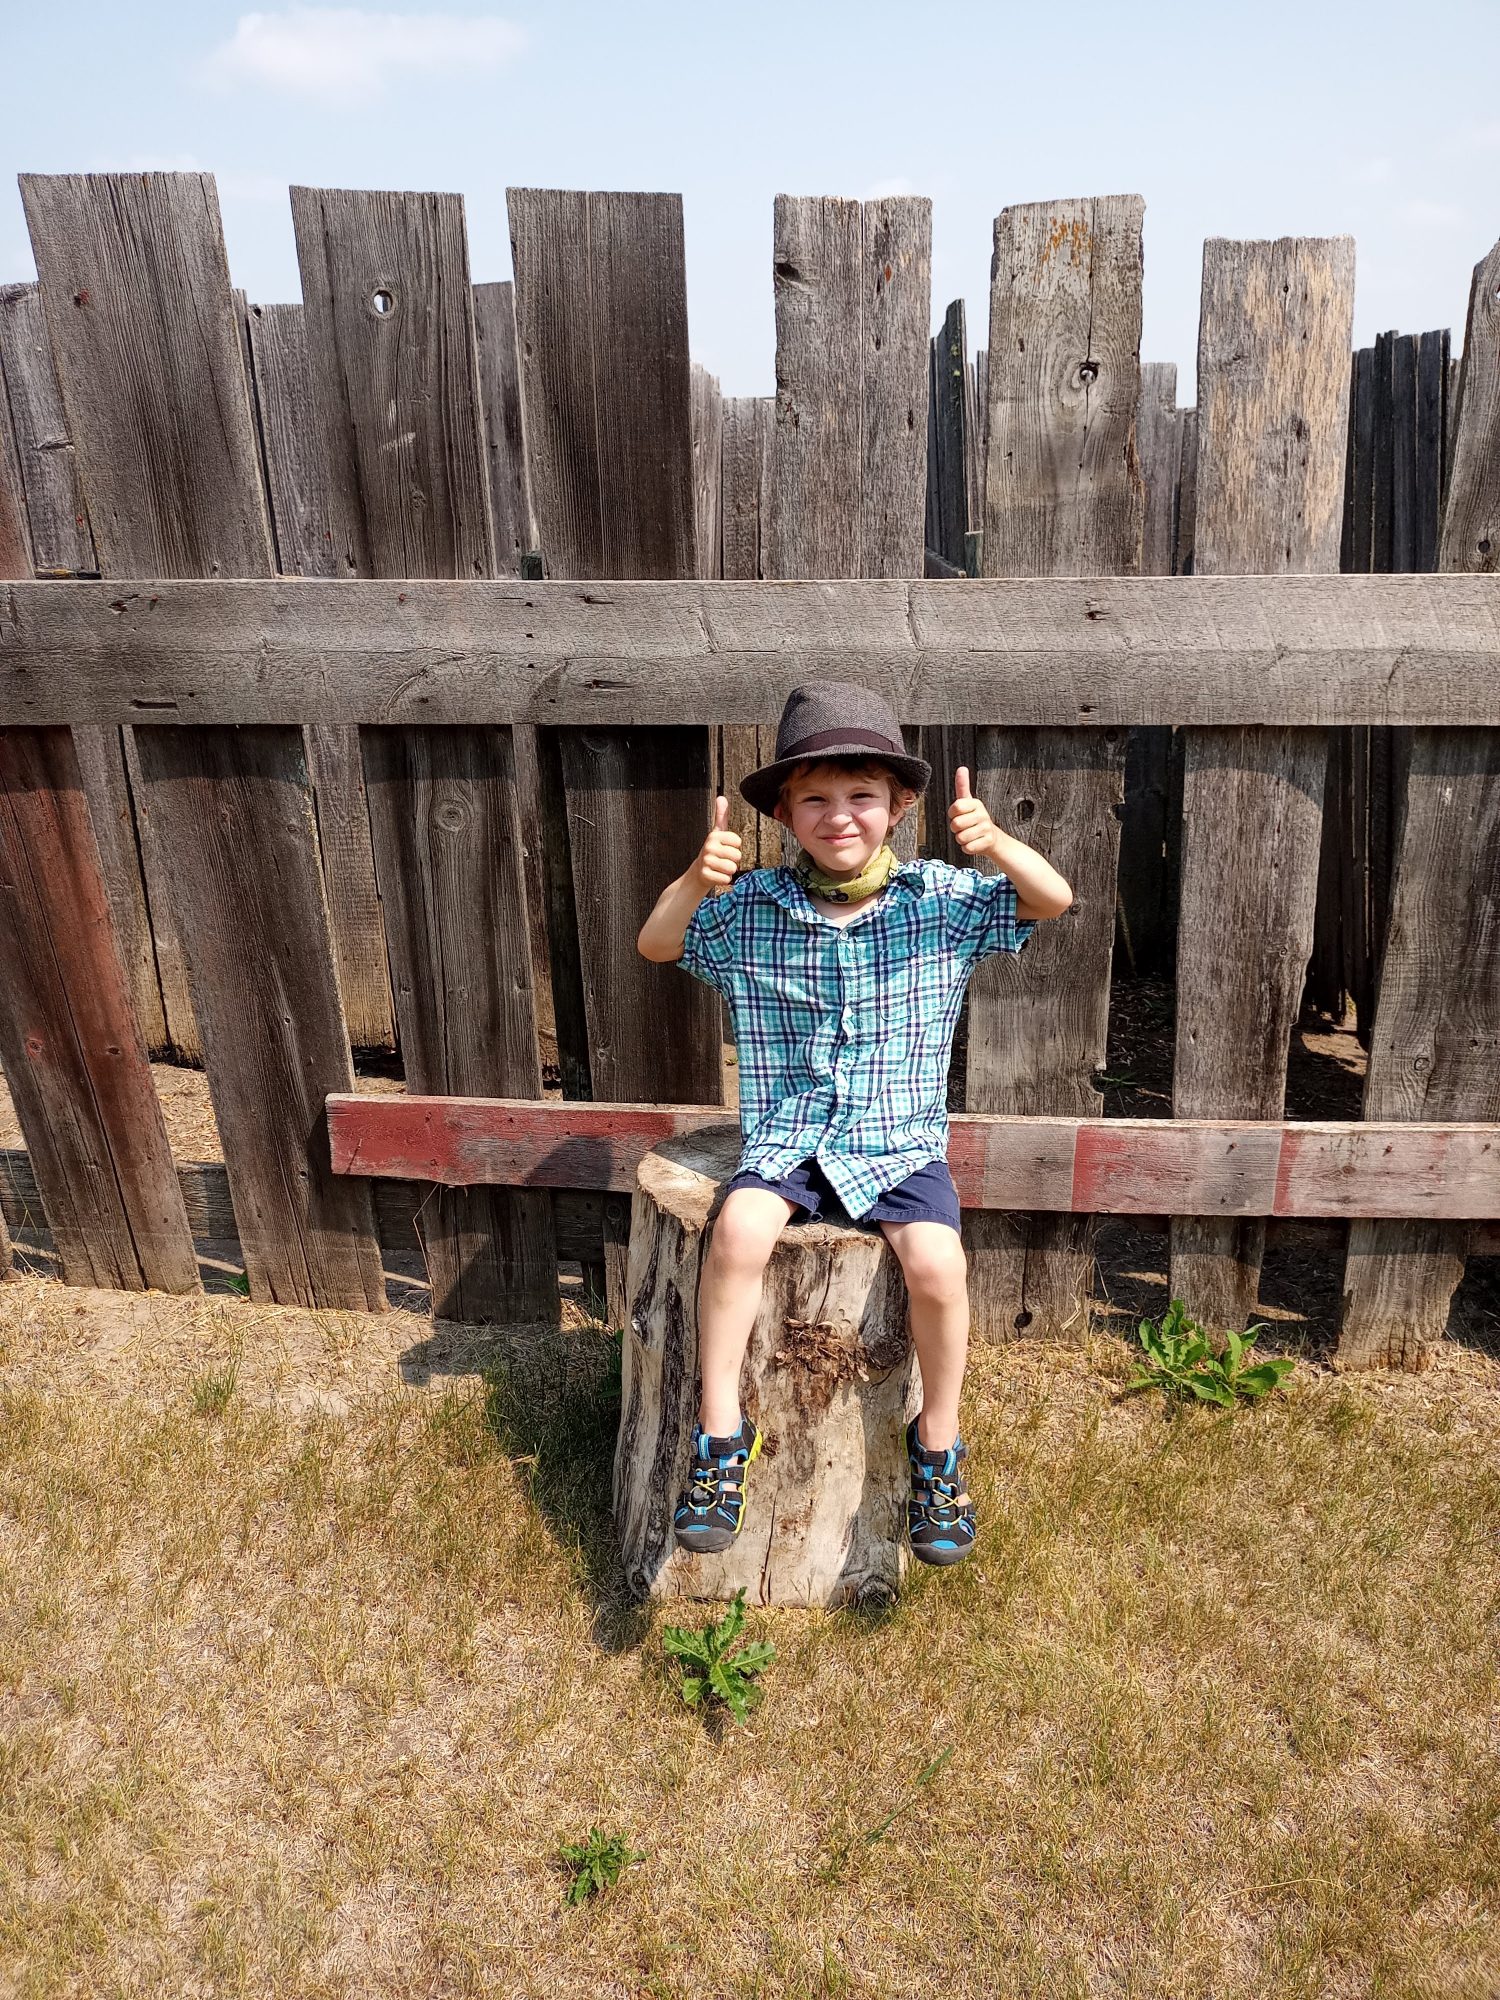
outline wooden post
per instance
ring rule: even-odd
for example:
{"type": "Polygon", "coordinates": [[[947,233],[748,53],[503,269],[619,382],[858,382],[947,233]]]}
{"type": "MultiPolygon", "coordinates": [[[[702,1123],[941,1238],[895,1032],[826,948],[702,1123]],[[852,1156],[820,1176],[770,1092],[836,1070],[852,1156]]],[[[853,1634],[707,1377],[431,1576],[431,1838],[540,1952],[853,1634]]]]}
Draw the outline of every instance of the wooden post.
{"type": "MultiPolygon", "coordinates": [[[[321,463],[348,574],[407,576],[494,576],[496,564],[473,301],[460,196],[293,188],[291,194],[308,328],[308,355],[321,463]],[[427,420],[412,432],[407,410],[423,411],[427,420]]],[[[413,1092],[542,1095],[514,758],[505,730],[459,731],[438,728],[364,731],[364,773],[407,1085],[413,1092]]],[[[422,1226],[435,1316],[458,1320],[557,1320],[559,1300],[550,1197],[539,1191],[443,1189],[423,1207],[422,1226]]]]}
{"type": "MultiPolygon", "coordinates": [[[[1174,1116],[1276,1118],[1283,1113],[1288,1052],[1311,948],[1326,762],[1326,732],[1315,728],[1190,730],[1185,753],[1182,885],[1179,911],[1174,1116]]],[[[1343,510],[1353,286],[1353,240],[1211,241],[1206,244],[1200,345],[1195,574],[1285,574],[1337,569],[1343,510]]],[[[1171,1290],[1204,1323],[1241,1329],[1254,1314],[1265,1235],[1263,1221],[1178,1216],[1172,1225],[1171,1290]]]]}
{"type": "MultiPolygon", "coordinates": [[[[1364,1117],[1489,1119],[1500,1115],[1500,935],[1494,920],[1500,879],[1500,730],[1413,730],[1391,905],[1363,1104],[1364,1117]]],[[[1417,1371],[1446,1329],[1452,1297],[1463,1275],[1469,1233],[1463,1224],[1355,1222],[1351,1223],[1337,1358],[1341,1366],[1399,1365],[1417,1371]]],[[[1475,575],[1500,573],[1500,248],[1498,243],[1473,272],[1438,568],[1475,575]]]]}
{"type": "MultiPolygon", "coordinates": [[[[301,731],[294,725],[231,731],[179,724],[135,731],[140,824],[171,865],[147,880],[167,890],[183,949],[253,1297],[316,1306],[384,1307],[384,1287],[369,1195],[334,1182],[315,1109],[330,1090],[352,1088],[352,1070],[331,949],[301,731]],[[285,1006],[268,978],[278,966],[296,1003],[285,1006]]],[[[21,177],[51,339],[102,570],[117,577],[268,576],[274,572],[270,526],[213,178],[202,174],[124,174],[21,177]]]]}
{"type": "MultiPolygon", "coordinates": [[[[986,575],[1113,575],[1140,571],[1144,497],[1134,441],[1139,388],[1142,200],[1136,195],[1007,208],[996,220],[988,355],[989,441],[983,560],[986,575]]],[[[969,1110],[1095,1114],[1103,1102],[1091,1079],[1105,1061],[1126,738],[1124,729],[979,729],[972,785],[1001,825],[1045,853],[1073,885],[1074,903],[1064,918],[1042,927],[1019,960],[999,955],[980,966],[970,987],[966,1105],[969,1110]]],[[[1093,1219],[993,1211],[966,1220],[975,1325],[985,1337],[1085,1335],[1093,1286],[1093,1219]]]]}
{"type": "Polygon", "coordinates": [[[739,1153],[739,1130],[728,1122],[664,1143],[641,1160],[633,1203],[621,1420],[615,1463],[615,1516],[627,1581],[634,1593],[727,1600],[743,1585],[754,1603],[828,1606],[891,1598],[905,1572],[904,1505],[909,1486],[903,1430],[920,1405],[900,1266],[880,1231],[833,1220],[789,1224],[772,1253],[742,1378],[745,1407],[764,1437],[763,1453],[749,1472],[746,1525],[732,1549],[714,1557],[686,1555],[672,1541],[672,1512],[686,1477],[697,1400],[699,1283],[722,1183],[732,1175],[739,1153]]]}

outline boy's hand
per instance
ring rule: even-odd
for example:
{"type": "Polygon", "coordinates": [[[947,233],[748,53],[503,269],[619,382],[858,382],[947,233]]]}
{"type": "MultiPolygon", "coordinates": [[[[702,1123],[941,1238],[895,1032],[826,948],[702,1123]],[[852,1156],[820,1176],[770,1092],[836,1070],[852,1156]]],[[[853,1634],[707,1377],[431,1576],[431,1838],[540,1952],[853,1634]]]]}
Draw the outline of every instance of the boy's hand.
{"type": "Polygon", "coordinates": [[[956,771],[954,799],[948,814],[951,832],[958,845],[967,854],[988,850],[997,829],[985,805],[970,792],[968,767],[959,766],[956,771]]]}
{"type": "Polygon", "coordinates": [[[742,845],[741,836],[728,828],[729,803],[726,797],[716,797],[714,823],[689,874],[694,884],[707,893],[731,883],[739,865],[742,845]]]}

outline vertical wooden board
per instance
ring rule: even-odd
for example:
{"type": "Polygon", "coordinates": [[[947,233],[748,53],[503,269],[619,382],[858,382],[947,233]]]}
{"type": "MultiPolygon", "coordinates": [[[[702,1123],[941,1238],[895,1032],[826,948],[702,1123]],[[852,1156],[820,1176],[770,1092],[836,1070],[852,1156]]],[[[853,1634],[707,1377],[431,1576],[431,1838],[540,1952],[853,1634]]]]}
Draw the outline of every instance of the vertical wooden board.
{"type": "Polygon", "coordinates": [[[695,362],[691,378],[692,455],[693,459],[695,575],[710,578],[722,576],[722,495],[723,403],[718,379],[695,362]]]}
{"type": "Polygon", "coordinates": [[[161,837],[173,854],[173,891],[197,1019],[204,1037],[209,1085],[252,1297],[276,1303],[383,1310],[386,1303],[369,1183],[331,1171],[324,1104],[327,1094],[354,1089],[349,1047],[338,996],[324,891],[313,835],[313,809],[299,729],[267,726],[226,729],[161,727],[136,729],[136,753],[161,837]]]}
{"type": "Polygon", "coordinates": [[[1194,548],[1197,505],[1198,411],[1195,407],[1181,411],[1182,440],[1176,517],[1173,574],[1192,575],[1194,568],[1194,548]]]}
{"type": "MultiPolygon", "coordinates": [[[[771,397],[724,398],[721,470],[721,552],[724,578],[755,580],[761,576],[761,523],[762,473],[775,406],[771,397]]],[[[729,826],[742,837],[742,865],[748,870],[765,864],[761,852],[762,817],[739,793],[740,780],[764,761],[760,754],[760,734],[755,726],[724,725],[718,732],[717,790],[729,799],[729,826]]]]}
{"type": "Polygon", "coordinates": [[[923,576],[923,534],[931,298],[931,202],[924,197],[904,196],[865,202],[862,214],[863,303],[861,312],[863,469],[860,574],[866,578],[923,576]]]}
{"type": "Polygon", "coordinates": [[[858,577],[861,568],[862,516],[863,233],[861,204],[846,199],[776,196],[773,235],[777,386],[766,483],[762,498],[763,575],[777,579],[858,577]]]}
{"type": "MultiPolygon", "coordinates": [[[[1380,974],[1363,1109],[1365,1117],[1494,1119],[1500,1102],[1500,730],[1424,730],[1400,733],[1409,743],[1389,924],[1380,974]]],[[[1462,1278],[1469,1233],[1463,1225],[1352,1222],[1336,1361],[1347,1368],[1382,1363],[1420,1369],[1446,1329],[1453,1294],[1462,1278]]],[[[1500,242],[1474,269],[1463,351],[1461,399],[1451,426],[1451,460],[1437,563],[1443,571],[1488,575],[1500,570],[1500,247],[1500,242]]]]}
{"type": "Polygon", "coordinates": [[[1139,568],[1143,523],[1143,496],[1135,445],[1135,420],[1140,387],[1141,241],[1144,202],[1132,195],[1017,206],[1003,211],[995,222],[988,371],[988,455],[984,562],[986,575],[1081,576],[1128,573],[1139,568]]]}
{"type": "MultiPolygon", "coordinates": [[[[30,545],[0,556],[0,574],[22,576],[36,572],[94,573],[96,559],[37,284],[0,287],[0,402],[13,432],[21,508],[18,525],[32,537],[30,545]]],[[[119,728],[82,726],[74,729],[74,741],[135,1014],[150,1050],[165,1050],[168,1036],[119,728]]]]}
{"type": "MultiPolygon", "coordinates": [[[[354,1046],[392,1049],[395,1037],[381,909],[376,884],[356,727],[319,723],[305,728],[308,768],[314,787],[318,838],[347,1023],[354,1046]]],[[[279,569],[288,576],[331,577],[347,572],[336,550],[323,458],[314,424],[304,311],[302,304],[250,305],[245,320],[279,569]]]]}
{"type": "Polygon", "coordinates": [[[516,334],[513,282],[477,283],[473,289],[478,361],[485,420],[485,439],[497,568],[499,573],[520,576],[522,557],[537,546],[527,485],[516,334]]]}
{"type": "Polygon", "coordinates": [[[187,1218],[142,1035],[134,1016],[88,807],[67,728],[0,730],[0,1056],[67,1283],[194,1293],[201,1288],[187,1218]]]}
{"type": "Polygon", "coordinates": [[[964,537],[978,521],[971,517],[969,485],[973,441],[970,435],[966,324],[962,299],[949,303],[940,332],[932,339],[931,402],[933,524],[928,538],[931,549],[956,568],[964,564],[964,537]]]}
{"type": "Polygon", "coordinates": [[[591,330],[593,311],[587,192],[508,188],[507,192],[524,435],[530,490],[548,575],[589,579],[606,574],[592,337],[580,338],[579,315],[591,330]]]}
{"type": "MultiPolygon", "coordinates": [[[[363,573],[396,577],[495,575],[497,564],[475,304],[460,197],[293,189],[314,417],[325,483],[363,573]]],[[[517,767],[531,780],[527,806],[539,809],[534,732],[518,757],[489,739],[467,759],[462,742],[397,731],[368,768],[383,773],[381,903],[403,934],[388,940],[396,980],[396,1019],[409,1088],[494,1095],[476,1084],[417,1082],[445,1074],[436,1054],[448,1042],[447,1074],[510,1068],[504,1049],[464,1051],[476,1027],[463,1004],[487,1010],[503,995],[508,1027],[528,1048],[515,1094],[541,1095],[531,937],[546,937],[541,849],[518,838],[517,767]],[[509,979],[498,985],[489,925],[459,918],[454,883],[470,882],[475,856],[505,875],[490,888],[519,934],[510,944],[528,985],[523,1007],[509,979]],[[391,822],[403,810],[415,818],[404,832],[391,822]]],[[[423,1208],[434,1312],[449,1318],[556,1318],[558,1300],[551,1202],[526,1190],[493,1189],[474,1197],[444,1193],[423,1208]]]]}
{"type": "Polygon", "coordinates": [[[1417,570],[1417,394],[1416,339],[1408,335],[1393,339],[1391,362],[1392,537],[1391,572],[1410,574],[1417,570]]]}
{"type": "MultiPolygon", "coordinates": [[[[1205,729],[1186,732],[1173,1115],[1270,1118],[1282,1116],[1289,1045],[1311,948],[1326,767],[1326,731],[1205,729]]],[[[1243,243],[1212,239],[1205,245],[1198,376],[1199,428],[1194,561],[1197,574],[1290,574],[1337,570],[1343,524],[1353,293],[1352,239],[1243,243]]],[[[1171,1288],[1204,1323],[1241,1328],[1254,1313],[1264,1241],[1264,1221],[1178,1216],[1172,1224],[1171,1288]]]]}
{"type": "Polygon", "coordinates": [[[68,574],[96,574],[98,567],[74,451],[51,351],[38,283],[0,285],[0,384],[8,411],[31,551],[26,566],[6,570],[6,574],[59,571],[68,574]]]}
{"type": "Polygon", "coordinates": [[[1415,570],[1429,574],[1437,569],[1441,528],[1446,416],[1446,386],[1449,362],[1450,335],[1447,329],[1427,331],[1418,337],[1417,352],[1415,471],[1415,570]]]}
{"type": "Polygon", "coordinates": [[[1394,499],[1394,410],[1393,399],[1394,345],[1398,335],[1393,330],[1378,334],[1373,349],[1372,378],[1371,539],[1370,571],[1386,575],[1393,571],[1394,499]]]}
{"type": "Polygon", "coordinates": [[[101,571],[108,576],[251,577],[272,572],[270,533],[213,177],[205,173],[150,173],[19,176],[48,327],[101,571]]]}
{"type": "Polygon", "coordinates": [[[313,419],[343,574],[412,577],[484,577],[496,573],[463,200],[457,195],[292,187],[290,193],[303,295],[313,419]]]}
{"type": "MultiPolygon", "coordinates": [[[[509,729],[369,728],[363,736],[368,792],[396,991],[407,1089],[436,1095],[538,1097],[542,1094],[521,854],[522,839],[509,729]]],[[[472,1321],[506,1319],[557,1321],[559,1298],[551,1195],[546,1189],[438,1189],[423,1205],[420,1220],[436,1317],[472,1321]]]]}
{"type": "MultiPolygon", "coordinates": [[[[1171,909],[1167,901],[1165,872],[1172,732],[1169,727],[1140,727],[1128,732],[1116,919],[1116,963],[1134,976],[1163,976],[1170,953],[1171,909]]],[[[1142,364],[1140,405],[1137,420],[1137,452],[1144,488],[1142,574],[1172,574],[1182,432],[1176,401],[1176,365],[1169,363],[1142,364]]]]}
{"type": "MultiPolygon", "coordinates": [[[[987,479],[983,564],[987,576],[1133,574],[1141,567],[1144,501],[1134,438],[1140,385],[1142,202],[1136,195],[1012,207],[996,218],[989,340],[987,479]]],[[[1105,1062],[1126,744],[1125,731],[1011,731],[985,727],[976,732],[977,789],[1001,824],[1045,853],[1074,886],[1075,902],[1058,924],[1044,926],[1019,960],[993,960],[980,968],[969,991],[966,1105],[975,1111],[1050,1110],[1101,1102],[1090,1079],[1105,1062]]],[[[965,1218],[976,1326],[996,1340],[1016,1333],[1083,1338],[1093,1286],[1093,1217],[1039,1213],[1021,1218],[976,1211],[965,1218]]]]}

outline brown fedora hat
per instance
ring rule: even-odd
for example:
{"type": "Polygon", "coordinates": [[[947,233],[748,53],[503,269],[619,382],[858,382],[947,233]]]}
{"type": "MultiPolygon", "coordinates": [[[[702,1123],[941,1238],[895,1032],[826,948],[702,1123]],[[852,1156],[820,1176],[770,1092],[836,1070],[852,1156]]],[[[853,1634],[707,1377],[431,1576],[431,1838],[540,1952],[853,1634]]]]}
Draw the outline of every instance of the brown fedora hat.
{"type": "Polygon", "coordinates": [[[787,698],[778,727],[775,760],[743,777],[739,788],[743,797],[761,812],[772,817],[783,782],[799,761],[862,755],[890,765],[904,785],[921,795],[931,778],[931,765],[907,753],[895,715],[881,696],[858,684],[821,680],[794,689],[787,698]]]}

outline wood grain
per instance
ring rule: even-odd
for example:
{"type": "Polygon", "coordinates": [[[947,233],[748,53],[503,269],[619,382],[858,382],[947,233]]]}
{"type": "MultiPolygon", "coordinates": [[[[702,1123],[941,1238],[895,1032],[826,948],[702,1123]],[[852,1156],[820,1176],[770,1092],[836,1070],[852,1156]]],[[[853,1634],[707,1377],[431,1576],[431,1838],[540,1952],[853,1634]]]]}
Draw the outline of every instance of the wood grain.
{"type": "Polygon", "coordinates": [[[521,575],[522,557],[538,546],[527,477],[512,281],[477,283],[473,288],[476,342],[485,420],[485,440],[497,573],[521,575]]]}
{"type": "MultiPolygon", "coordinates": [[[[303,189],[292,190],[308,335],[313,407],[326,487],[347,533],[344,567],[374,576],[493,577],[497,569],[473,298],[461,197],[303,189]]],[[[365,778],[382,789],[368,804],[403,1063],[417,1088],[479,1089],[508,1074],[513,1090],[541,1091],[524,847],[517,835],[516,764],[508,741],[430,730],[381,732],[364,746],[365,778]],[[495,922],[475,921],[487,906],[495,922]]],[[[486,1196],[442,1198],[427,1217],[424,1237],[435,1314],[449,1319],[556,1319],[555,1250],[547,1205],[500,1190],[486,1196]]]]}
{"type": "MultiPolygon", "coordinates": [[[[521,855],[521,833],[508,730],[372,729],[363,735],[368,788],[409,1091],[426,1093],[540,1098],[542,1092],[521,855]]],[[[443,1193],[421,1210],[434,1316],[471,1322],[500,1318],[557,1322],[557,1258],[550,1200],[532,1191],[501,1189],[443,1193]]]]}
{"type": "MultiPolygon", "coordinates": [[[[1194,730],[1185,745],[1182,856],[1178,935],[1173,1116],[1279,1116],[1284,1102],[1287,1057],[1312,944],[1326,766],[1326,736],[1320,729],[1194,730]]],[[[1354,271],[1351,238],[1245,243],[1211,239],[1205,246],[1198,371],[1199,419],[1194,565],[1197,576],[1232,571],[1278,574],[1337,570],[1343,522],[1354,271]]],[[[1207,1215],[1176,1219],[1172,1230],[1171,1289],[1206,1324],[1242,1328],[1255,1313],[1264,1229],[1207,1215]]]]}
{"type": "MultiPolygon", "coordinates": [[[[1143,498],[1134,440],[1140,372],[1142,200],[1123,196],[1008,208],[996,219],[990,312],[988,481],[983,558],[986,575],[1130,575],[1141,567],[1143,498]]],[[[973,784],[1001,825],[1044,853],[1074,889],[1073,905],[1058,922],[1041,926],[1019,959],[997,956],[980,966],[970,987],[965,1105],[972,1111],[1094,1112],[1101,1101],[1091,1078],[1105,1063],[1126,742],[1121,729],[1054,732],[981,727],[976,733],[973,784]]],[[[999,1214],[974,1221],[968,1230],[975,1323],[991,1338],[1084,1335],[1093,1287],[1093,1230],[1088,1220],[1039,1214],[999,1214]]]]}
{"type": "MultiPolygon", "coordinates": [[[[1462,1118],[1491,1118],[1500,1095],[1500,730],[1418,730],[1411,739],[1391,896],[1390,921],[1380,976],[1364,1098],[1365,1115],[1413,1118],[1459,1106],[1462,1118]]],[[[1337,1358],[1341,1366],[1397,1365],[1420,1370],[1446,1328],[1468,1248],[1467,1232],[1457,1225],[1351,1225],[1337,1358]]],[[[1447,573],[1492,574],[1500,563],[1500,266],[1500,243],[1474,270],[1438,562],[1447,573]]]]}
{"type": "Polygon", "coordinates": [[[68,1283],[182,1293],[200,1290],[196,1261],[142,1032],[133,1014],[125,969],[119,953],[94,831],[69,731],[54,729],[0,731],[0,1060],[27,1142],[43,1204],[68,1283]]]}
{"type": "MultiPolygon", "coordinates": [[[[306,728],[307,763],[314,788],[319,844],[346,1018],[355,1047],[395,1048],[395,1029],[356,726],[321,722],[306,728]]],[[[331,578],[342,571],[314,413],[304,307],[300,304],[248,306],[245,323],[280,573],[331,578]]]]}

